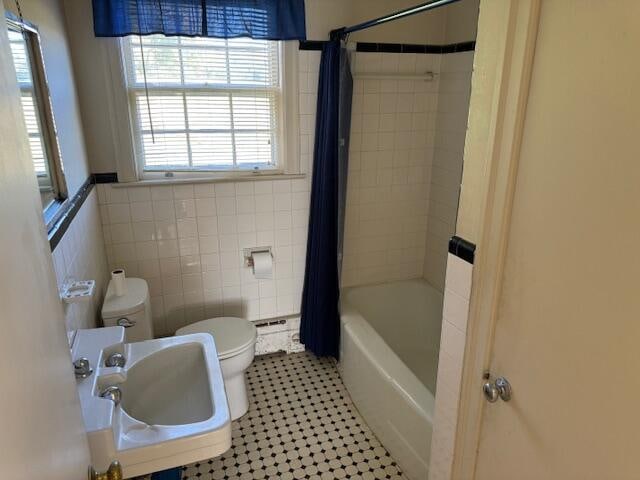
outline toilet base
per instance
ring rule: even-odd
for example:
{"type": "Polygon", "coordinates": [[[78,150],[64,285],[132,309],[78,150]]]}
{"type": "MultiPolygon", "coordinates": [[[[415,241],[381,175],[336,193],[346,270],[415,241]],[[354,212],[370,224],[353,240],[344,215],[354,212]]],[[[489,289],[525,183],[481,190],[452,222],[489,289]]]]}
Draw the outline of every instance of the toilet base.
{"type": "Polygon", "coordinates": [[[244,372],[240,372],[240,373],[229,378],[224,377],[224,382],[231,419],[235,420],[247,413],[249,406],[248,396],[245,379],[244,372]]]}

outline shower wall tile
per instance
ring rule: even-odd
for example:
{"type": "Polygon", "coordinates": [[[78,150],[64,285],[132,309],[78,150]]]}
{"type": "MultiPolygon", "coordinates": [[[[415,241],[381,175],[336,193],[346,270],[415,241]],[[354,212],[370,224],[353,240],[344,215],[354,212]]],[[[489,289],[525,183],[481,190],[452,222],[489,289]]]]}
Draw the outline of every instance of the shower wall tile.
{"type": "MultiPolygon", "coordinates": [[[[104,233],[100,220],[97,188],[90,193],[52,254],[58,288],[61,293],[70,282],[80,280],[96,280],[96,288],[94,297],[87,303],[63,304],[66,328],[68,332],[82,328],[95,328],[101,324],[100,313],[109,275],[105,252],[105,240],[111,237],[110,230],[105,228],[104,233]]],[[[111,192],[110,200],[126,200],[125,194],[118,192],[111,192]]],[[[117,229],[117,233],[131,240],[131,233],[129,229],[117,229]]]]}
{"type": "Polygon", "coordinates": [[[429,81],[397,78],[374,79],[359,77],[363,74],[408,75],[430,71],[438,73],[441,55],[356,52],[353,56],[354,89],[350,146],[349,170],[342,283],[346,286],[422,277],[424,263],[431,167],[433,156],[438,98],[439,80],[429,81]]]}
{"type": "Polygon", "coordinates": [[[428,218],[425,242],[424,278],[435,287],[444,291],[448,239],[454,236],[462,170],[465,137],[466,133],[474,51],[442,55],[437,108],[435,119],[436,124],[428,203],[428,218]]]}
{"type": "Polygon", "coordinates": [[[436,392],[436,397],[430,466],[430,480],[450,480],[454,448],[454,442],[457,425],[459,399],[466,338],[473,269],[472,264],[452,254],[448,254],[447,258],[442,330],[441,337],[436,392]]]}
{"type": "Polygon", "coordinates": [[[299,82],[300,170],[307,175],[306,179],[178,185],[122,188],[107,184],[97,185],[109,268],[123,267],[129,276],[139,276],[149,283],[154,326],[158,335],[171,334],[181,326],[214,316],[226,315],[239,316],[254,320],[299,314],[303,284],[315,124],[315,109],[319,69],[320,52],[299,51],[299,82]],[[243,263],[242,248],[271,245],[274,256],[274,279],[258,281],[243,263]]]}

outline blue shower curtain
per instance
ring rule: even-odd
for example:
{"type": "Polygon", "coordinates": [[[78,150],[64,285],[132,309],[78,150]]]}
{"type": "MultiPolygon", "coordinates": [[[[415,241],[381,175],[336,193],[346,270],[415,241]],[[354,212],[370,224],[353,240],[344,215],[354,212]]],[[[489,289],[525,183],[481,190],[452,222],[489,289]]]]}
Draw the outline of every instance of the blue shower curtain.
{"type": "Polygon", "coordinates": [[[339,356],[340,323],[339,316],[339,303],[340,275],[346,189],[352,89],[352,80],[347,53],[338,39],[325,43],[322,52],[318,92],[313,171],[305,276],[301,313],[300,337],[306,348],[319,356],[339,356]]]}

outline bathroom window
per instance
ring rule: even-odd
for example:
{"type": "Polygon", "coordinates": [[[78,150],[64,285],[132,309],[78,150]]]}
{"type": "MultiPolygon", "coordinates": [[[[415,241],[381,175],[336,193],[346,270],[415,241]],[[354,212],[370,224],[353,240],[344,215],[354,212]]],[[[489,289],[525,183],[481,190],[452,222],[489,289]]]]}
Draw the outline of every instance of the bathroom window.
{"type": "Polygon", "coordinates": [[[7,20],[9,42],[20,93],[23,113],[34,171],[37,179],[46,224],[48,228],[54,224],[61,211],[61,207],[67,195],[62,166],[60,153],[41,51],[39,35],[36,28],[28,23],[9,16],[7,20]]]}
{"type": "Polygon", "coordinates": [[[172,176],[174,172],[251,171],[269,170],[273,172],[282,168],[283,120],[280,42],[255,40],[243,38],[226,39],[153,36],[129,37],[122,40],[123,59],[135,147],[139,170],[145,175],[156,173],[172,176]]]}

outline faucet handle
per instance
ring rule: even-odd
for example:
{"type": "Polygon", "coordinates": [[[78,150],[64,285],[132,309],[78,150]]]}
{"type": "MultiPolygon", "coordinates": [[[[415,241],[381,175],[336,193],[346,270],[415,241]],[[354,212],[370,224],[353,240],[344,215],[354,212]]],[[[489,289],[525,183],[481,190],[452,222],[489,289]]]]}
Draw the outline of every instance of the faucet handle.
{"type": "Polygon", "coordinates": [[[86,357],[80,358],[73,362],[75,376],[78,378],[84,378],[88,377],[93,373],[93,369],[91,368],[89,360],[86,357]]]}
{"type": "Polygon", "coordinates": [[[122,392],[118,386],[113,385],[105,388],[100,392],[99,397],[107,399],[113,401],[116,407],[120,404],[122,397],[122,392]]]}
{"type": "Polygon", "coordinates": [[[116,352],[108,356],[106,360],[105,361],[105,366],[108,367],[124,367],[126,360],[124,356],[120,353],[116,352]]]}

